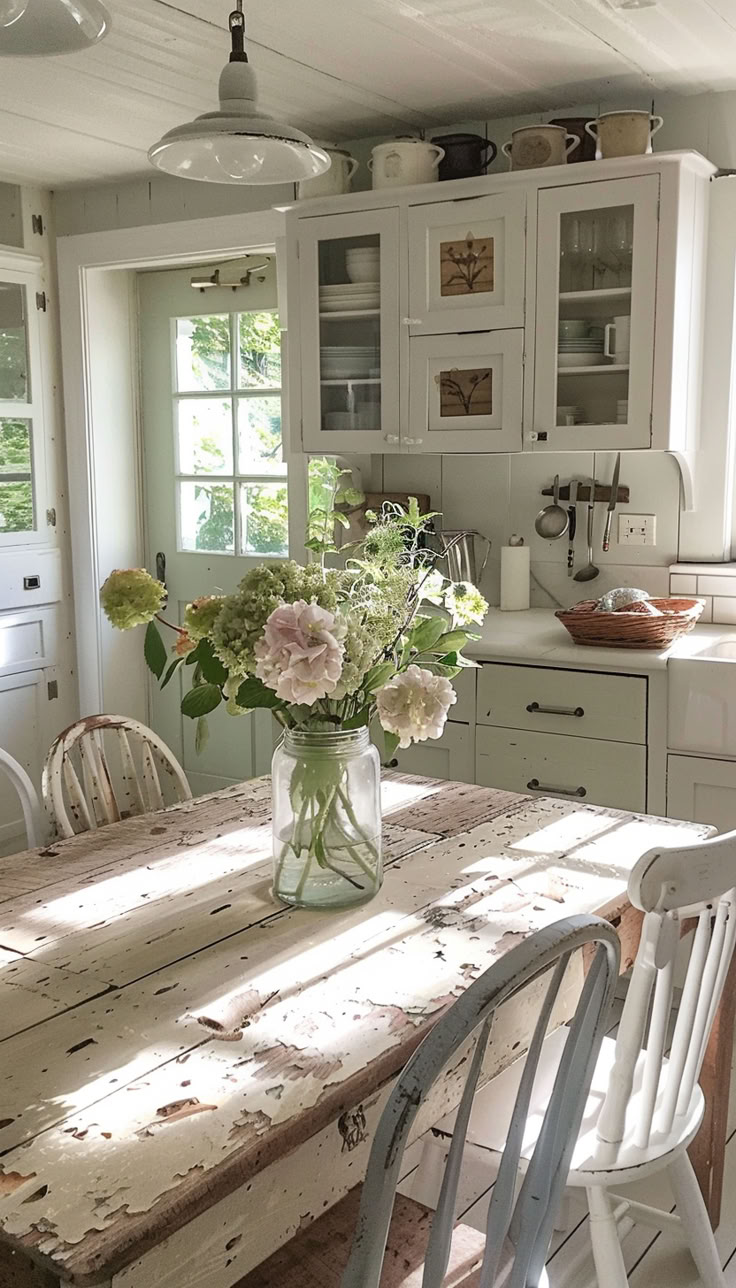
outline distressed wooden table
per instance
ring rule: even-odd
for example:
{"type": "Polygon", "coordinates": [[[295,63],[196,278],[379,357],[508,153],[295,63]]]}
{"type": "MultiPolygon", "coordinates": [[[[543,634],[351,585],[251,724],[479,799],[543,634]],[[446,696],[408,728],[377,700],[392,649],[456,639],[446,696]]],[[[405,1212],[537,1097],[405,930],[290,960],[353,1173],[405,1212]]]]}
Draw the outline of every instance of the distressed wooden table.
{"type": "MultiPolygon", "coordinates": [[[[0,862],[0,1286],[7,1288],[100,1284],[121,1288],[227,1288],[361,1179],[374,1126],[396,1073],[447,1005],[500,954],[539,927],[569,913],[598,911],[619,921],[627,961],[638,941],[638,916],[625,901],[627,873],[645,849],[702,837],[703,827],[591,806],[393,774],[384,781],[386,880],[380,895],[361,909],[327,914],[283,909],[270,896],[270,784],[264,779],[0,862]]],[[[529,1037],[534,1010],[517,1002],[499,1017],[483,1075],[487,1079],[517,1057],[529,1037]]],[[[459,1099],[463,1064],[445,1072],[416,1122],[419,1135],[459,1099]]],[[[579,976],[561,999],[557,1022],[572,1012],[579,976]]]]}

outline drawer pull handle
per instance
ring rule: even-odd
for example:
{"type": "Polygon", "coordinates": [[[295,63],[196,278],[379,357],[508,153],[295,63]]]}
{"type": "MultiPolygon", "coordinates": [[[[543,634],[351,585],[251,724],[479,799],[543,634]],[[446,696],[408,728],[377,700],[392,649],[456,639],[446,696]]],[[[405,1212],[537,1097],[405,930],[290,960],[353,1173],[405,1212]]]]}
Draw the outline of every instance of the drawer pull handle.
{"type": "Polygon", "coordinates": [[[537,702],[533,702],[527,705],[527,711],[532,714],[548,714],[581,718],[584,716],[585,712],[583,708],[578,706],[577,708],[541,705],[537,702]]]}
{"type": "Polygon", "coordinates": [[[538,792],[575,797],[584,798],[587,794],[586,789],[582,786],[575,788],[565,787],[541,783],[538,779],[534,778],[527,783],[528,790],[538,792]]]}

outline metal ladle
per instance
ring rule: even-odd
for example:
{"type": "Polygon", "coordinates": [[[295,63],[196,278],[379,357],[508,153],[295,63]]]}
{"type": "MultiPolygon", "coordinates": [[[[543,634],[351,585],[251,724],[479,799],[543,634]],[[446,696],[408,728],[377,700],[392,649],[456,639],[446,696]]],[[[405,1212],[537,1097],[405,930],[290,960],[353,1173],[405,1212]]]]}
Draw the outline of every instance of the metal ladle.
{"type": "Polygon", "coordinates": [[[569,520],[567,511],[559,504],[559,473],[554,477],[553,492],[553,502],[542,509],[536,517],[534,526],[538,535],[548,540],[555,540],[561,538],[568,529],[569,520]]]}
{"type": "Polygon", "coordinates": [[[599,570],[593,562],[593,532],[595,497],[595,480],[591,478],[587,515],[587,532],[588,564],[575,573],[574,580],[578,582],[585,582],[595,579],[599,574],[599,570]]]}

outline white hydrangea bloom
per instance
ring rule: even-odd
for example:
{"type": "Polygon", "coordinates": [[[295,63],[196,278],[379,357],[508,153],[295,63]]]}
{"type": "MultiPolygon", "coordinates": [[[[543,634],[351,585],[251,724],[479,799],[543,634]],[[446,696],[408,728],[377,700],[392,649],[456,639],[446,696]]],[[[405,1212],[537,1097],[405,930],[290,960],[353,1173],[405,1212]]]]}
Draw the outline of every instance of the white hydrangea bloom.
{"type": "Polygon", "coordinates": [[[473,623],[482,624],[490,606],[478,589],[471,582],[457,582],[450,584],[445,595],[445,605],[452,614],[455,625],[459,627],[467,626],[473,623]]]}
{"type": "Polygon", "coordinates": [[[412,665],[404,672],[394,677],[378,691],[376,696],[379,721],[383,729],[399,737],[399,746],[405,749],[415,742],[439,738],[443,731],[450,706],[457,701],[457,696],[449,680],[443,676],[436,675],[427,669],[412,665]]]}

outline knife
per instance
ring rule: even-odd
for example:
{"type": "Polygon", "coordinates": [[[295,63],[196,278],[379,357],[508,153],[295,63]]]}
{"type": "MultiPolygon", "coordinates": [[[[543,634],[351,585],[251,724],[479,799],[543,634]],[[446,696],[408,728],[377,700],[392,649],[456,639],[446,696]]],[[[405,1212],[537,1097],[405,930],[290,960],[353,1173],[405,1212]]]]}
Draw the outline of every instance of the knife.
{"type": "Polygon", "coordinates": [[[576,525],[577,511],[576,507],[578,487],[578,480],[571,480],[569,486],[568,528],[569,536],[569,541],[567,557],[567,573],[568,577],[572,577],[574,568],[574,560],[575,556],[574,545],[576,530],[576,525]]]}
{"type": "Polygon", "coordinates": [[[615,463],[611,485],[610,496],[603,538],[602,549],[604,552],[608,552],[610,547],[610,539],[613,516],[617,505],[617,499],[619,482],[621,459],[621,453],[619,452],[615,463]]]}

